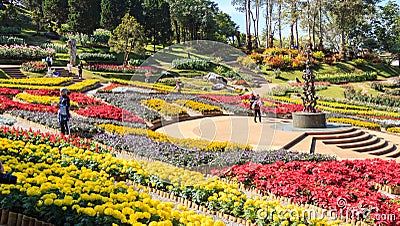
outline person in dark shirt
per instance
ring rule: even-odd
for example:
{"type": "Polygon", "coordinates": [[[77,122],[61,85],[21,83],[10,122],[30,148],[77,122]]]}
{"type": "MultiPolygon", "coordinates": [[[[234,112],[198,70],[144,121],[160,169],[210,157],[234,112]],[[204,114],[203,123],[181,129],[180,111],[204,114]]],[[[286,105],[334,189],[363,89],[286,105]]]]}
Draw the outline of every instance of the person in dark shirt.
{"type": "Polygon", "coordinates": [[[70,106],[70,100],[68,96],[69,91],[68,90],[67,88],[62,88],[60,91],[60,100],[59,105],[58,118],[60,125],[61,129],[61,133],[65,135],[70,135],[70,129],[69,124],[70,114],[69,110],[70,106]]]}

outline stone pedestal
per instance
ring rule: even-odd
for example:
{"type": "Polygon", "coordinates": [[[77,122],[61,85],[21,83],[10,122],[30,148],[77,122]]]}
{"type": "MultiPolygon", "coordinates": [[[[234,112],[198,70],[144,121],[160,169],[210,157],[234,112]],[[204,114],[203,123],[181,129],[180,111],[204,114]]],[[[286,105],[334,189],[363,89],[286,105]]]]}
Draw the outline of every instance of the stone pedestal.
{"type": "Polygon", "coordinates": [[[326,126],[326,117],[325,113],[316,113],[300,112],[296,112],[292,114],[293,120],[293,127],[298,128],[325,128],[326,126]]]}

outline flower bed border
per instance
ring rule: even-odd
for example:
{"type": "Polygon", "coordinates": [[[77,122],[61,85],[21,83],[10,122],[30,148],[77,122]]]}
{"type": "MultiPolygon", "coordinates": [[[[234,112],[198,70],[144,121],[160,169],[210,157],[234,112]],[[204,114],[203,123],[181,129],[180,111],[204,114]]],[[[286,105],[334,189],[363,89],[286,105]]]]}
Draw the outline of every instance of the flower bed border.
{"type": "Polygon", "coordinates": [[[31,217],[28,216],[21,213],[20,213],[9,211],[5,209],[0,208],[1,212],[0,219],[0,224],[3,225],[9,225],[26,226],[33,225],[50,226],[54,226],[54,224],[53,224],[38,220],[37,218],[31,217]],[[16,216],[15,221],[11,221],[10,219],[12,214],[13,215],[15,214],[16,216]]]}

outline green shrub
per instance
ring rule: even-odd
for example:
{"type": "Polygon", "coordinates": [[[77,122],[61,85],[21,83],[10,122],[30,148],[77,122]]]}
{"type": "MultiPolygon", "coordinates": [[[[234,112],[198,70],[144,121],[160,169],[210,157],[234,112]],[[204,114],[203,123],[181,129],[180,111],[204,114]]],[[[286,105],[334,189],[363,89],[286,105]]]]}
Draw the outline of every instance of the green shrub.
{"type": "Polygon", "coordinates": [[[353,62],[358,66],[364,66],[368,64],[366,60],[364,59],[358,58],[360,59],[354,59],[353,62]]]}
{"type": "Polygon", "coordinates": [[[0,27],[0,34],[6,35],[10,35],[21,34],[21,27],[0,27]]]}
{"type": "Polygon", "coordinates": [[[325,56],[325,54],[321,51],[315,51],[317,52],[313,52],[312,55],[315,59],[320,60],[322,60],[325,56]]]}
{"type": "Polygon", "coordinates": [[[201,70],[205,71],[209,70],[210,66],[208,62],[204,60],[198,59],[176,59],[172,61],[172,67],[176,69],[184,69],[197,70],[201,70]]]}
{"type": "Polygon", "coordinates": [[[133,66],[138,66],[142,65],[145,61],[144,59],[131,59],[128,61],[128,65],[133,66]]]}
{"type": "Polygon", "coordinates": [[[371,83],[371,86],[370,87],[375,90],[379,91],[383,91],[384,89],[384,84],[383,86],[382,82],[373,81],[375,82],[371,83]]]}
{"type": "Polygon", "coordinates": [[[228,71],[222,75],[226,76],[224,77],[230,78],[234,78],[239,77],[239,74],[233,71],[228,71]]]}
{"type": "Polygon", "coordinates": [[[335,84],[339,84],[353,82],[373,81],[377,79],[377,73],[375,72],[365,72],[367,73],[358,74],[354,73],[336,74],[319,74],[315,75],[315,81],[326,81],[335,84]]]}
{"type": "Polygon", "coordinates": [[[98,62],[100,63],[106,61],[115,61],[116,59],[116,57],[112,54],[94,53],[83,53],[79,54],[79,60],[84,60],[87,62],[91,63],[98,62]]]}
{"type": "Polygon", "coordinates": [[[12,36],[0,36],[0,44],[14,45],[15,44],[21,45],[25,44],[25,42],[23,38],[20,38],[12,36]]]}

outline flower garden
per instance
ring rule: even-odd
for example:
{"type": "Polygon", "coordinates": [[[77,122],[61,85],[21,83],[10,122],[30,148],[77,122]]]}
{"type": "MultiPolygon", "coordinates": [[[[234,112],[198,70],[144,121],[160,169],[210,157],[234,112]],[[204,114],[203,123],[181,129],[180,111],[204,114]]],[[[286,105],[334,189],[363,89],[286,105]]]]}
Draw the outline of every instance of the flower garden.
{"type": "MultiPolygon", "coordinates": [[[[357,224],[396,225],[399,216],[400,200],[394,195],[388,195],[381,190],[396,194],[400,184],[397,169],[399,165],[394,161],[378,160],[338,160],[333,156],[281,150],[254,151],[252,146],[245,144],[187,138],[177,138],[152,130],[152,126],[163,120],[184,116],[190,119],[193,111],[201,115],[222,114],[242,115],[251,113],[248,95],[232,95],[208,93],[193,94],[194,90],[184,89],[182,93],[170,93],[171,88],[164,85],[150,85],[139,82],[121,82],[117,79],[90,95],[82,92],[86,89],[93,89],[99,81],[88,79],[78,83],[62,78],[6,80],[0,90],[1,100],[0,110],[4,114],[0,131],[1,159],[7,172],[17,176],[18,180],[16,185],[1,185],[0,204],[10,220],[14,217],[32,221],[40,221],[56,225],[85,223],[91,225],[223,225],[233,223],[247,225],[334,225],[357,224]],[[58,135],[57,110],[58,88],[66,85],[71,91],[71,137],[58,135]],[[18,120],[40,128],[45,128],[54,132],[45,133],[10,128],[18,120]],[[212,176],[198,172],[205,168],[215,169],[212,176]],[[347,219],[340,217],[341,212],[352,213],[347,219]],[[345,206],[338,202],[339,198],[345,200],[345,206]]],[[[379,131],[385,129],[392,134],[397,132],[395,125],[388,126],[387,121],[399,118],[398,113],[358,102],[342,103],[323,98],[317,105],[318,110],[330,112],[328,122],[342,123],[379,131]]],[[[275,95],[263,97],[262,112],[277,117],[288,117],[291,113],[303,110],[300,99],[275,95]]],[[[330,83],[320,83],[326,87],[330,83]]]]}

